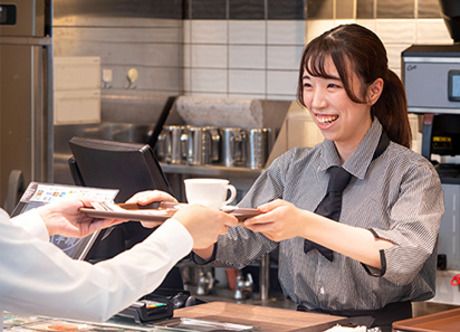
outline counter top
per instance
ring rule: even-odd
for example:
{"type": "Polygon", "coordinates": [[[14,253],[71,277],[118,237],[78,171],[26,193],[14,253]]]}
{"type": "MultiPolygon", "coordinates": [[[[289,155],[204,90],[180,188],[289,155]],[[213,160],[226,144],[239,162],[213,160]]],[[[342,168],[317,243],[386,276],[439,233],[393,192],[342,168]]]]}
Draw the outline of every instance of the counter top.
{"type": "Polygon", "coordinates": [[[300,312],[291,310],[244,304],[238,304],[218,301],[175,310],[174,317],[181,318],[188,318],[201,319],[211,321],[221,321],[238,324],[251,325],[258,331],[270,332],[307,331],[323,331],[331,327],[340,322],[345,322],[346,318],[342,317],[316,313],[300,312]]]}

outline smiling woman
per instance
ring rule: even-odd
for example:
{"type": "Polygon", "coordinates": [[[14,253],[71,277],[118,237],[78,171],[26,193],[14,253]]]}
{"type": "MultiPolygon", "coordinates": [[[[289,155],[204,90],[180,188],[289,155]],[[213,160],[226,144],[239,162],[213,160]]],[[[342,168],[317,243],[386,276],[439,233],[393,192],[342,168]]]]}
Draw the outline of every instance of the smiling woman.
{"type": "Polygon", "coordinates": [[[391,331],[391,322],[411,316],[411,302],[432,298],[435,290],[436,254],[435,247],[444,206],[440,182],[437,173],[428,161],[408,148],[411,138],[404,89],[398,77],[388,69],[386,52],[382,43],[372,31],[355,24],[339,26],[312,40],[305,48],[299,72],[298,100],[308,109],[326,140],[311,149],[295,148],[276,159],[256,181],[238,207],[257,207],[261,213],[220,238],[216,246],[195,252],[204,259],[215,258],[215,264],[232,265],[240,268],[279,246],[279,278],[285,295],[297,303],[300,310],[316,311],[351,317],[368,316],[369,326],[379,326],[384,331],[391,331]]]}

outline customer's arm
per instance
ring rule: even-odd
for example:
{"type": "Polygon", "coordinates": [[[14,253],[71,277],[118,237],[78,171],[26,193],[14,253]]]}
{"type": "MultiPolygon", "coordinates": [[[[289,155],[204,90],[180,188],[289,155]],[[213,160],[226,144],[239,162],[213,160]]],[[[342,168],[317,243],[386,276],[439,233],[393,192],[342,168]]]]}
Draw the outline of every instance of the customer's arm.
{"type": "Polygon", "coordinates": [[[192,249],[192,238],[184,226],[176,220],[169,220],[143,242],[112,259],[93,265],[83,261],[74,261],[55,246],[36,237],[31,237],[29,233],[3,219],[0,223],[0,249],[2,256],[0,263],[0,308],[20,314],[36,314],[84,320],[103,321],[131,304],[141,296],[152,291],[160,284],[167,273],[177,262],[192,249]]]}
{"type": "MultiPolygon", "coordinates": [[[[0,249],[2,256],[0,264],[0,309],[23,314],[35,314],[83,320],[103,321],[128,306],[143,295],[152,291],[160,284],[167,273],[182,257],[189,253],[193,246],[199,248],[208,247],[217,240],[218,235],[226,232],[228,226],[235,226],[237,219],[225,213],[204,208],[191,206],[180,211],[175,218],[167,221],[145,240],[131,249],[109,260],[93,265],[86,262],[72,260],[56,247],[25,230],[12,224],[5,215],[0,215],[0,249]]],[[[39,218],[31,212],[27,218],[39,218]]]]}

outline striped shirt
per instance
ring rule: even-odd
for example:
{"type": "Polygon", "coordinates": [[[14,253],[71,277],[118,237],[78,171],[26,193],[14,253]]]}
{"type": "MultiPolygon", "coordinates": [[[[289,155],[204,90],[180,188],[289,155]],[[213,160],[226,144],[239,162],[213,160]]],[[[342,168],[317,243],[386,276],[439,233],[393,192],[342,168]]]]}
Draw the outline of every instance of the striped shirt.
{"type": "MultiPolygon", "coordinates": [[[[354,176],[344,192],[340,222],[353,226],[368,229],[377,237],[391,241],[395,246],[381,251],[382,269],[376,270],[348,257],[335,253],[333,262],[329,261],[316,250],[304,253],[304,239],[297,237],[277,243],[241,227],[236,227],[220,238],[215,253],[216,265],[243,267],[279,246],[279,280],[285,295],[310,310],[377,310],[389,303],[404,301],[425,300],[435,296],[436,245],[440,222],[444,210],[442,189],[439,177],[429,161],[411,150],[392,142],[378,159],[371,160],[382,131],[381,123],[376,119],[353,154],[342,166],[354,176]]],[[[266,171],[258,178],[240,203],[239,207],[254,207],[278,198],[294,203],[298,208],[314,211],[325,195],[328,183],[327,168],[341,163],[333,142],[325,140],[312,149],[298,148],[292,149],[276,159],[266,171]]]]}

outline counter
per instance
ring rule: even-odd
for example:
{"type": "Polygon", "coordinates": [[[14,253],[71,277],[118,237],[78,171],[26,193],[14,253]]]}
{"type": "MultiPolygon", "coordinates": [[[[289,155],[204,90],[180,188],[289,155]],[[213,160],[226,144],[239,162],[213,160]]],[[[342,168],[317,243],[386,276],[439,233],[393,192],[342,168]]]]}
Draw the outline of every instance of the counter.
{"type": "Polygon", "coordinates": [[[252,327],[252,331],[277,332],[301,331],[312,332],[323,331],[341,322],[346,322],[345,318],[337,316],[315,313],[308,313],[291,310],[243,304],[226,303],[217,301],[175,310],[174,315],[174,320],[165,321],[155,324],[137,324],[116,318],[105,323],[97,324],[83,322],[59,320],[45,317],[23,317],[13,316],[9,314],[5,315],[5,331],[22,331],[87,332],[105,331],[114,332],[128,332],[143,331],[147,332],[164,331],[210,331],[209,327],[200,329],[175,329],[173,323],[181,319],[191,319],[204,320],[210,322],[221,322],[237,324],[252,327]]]}

